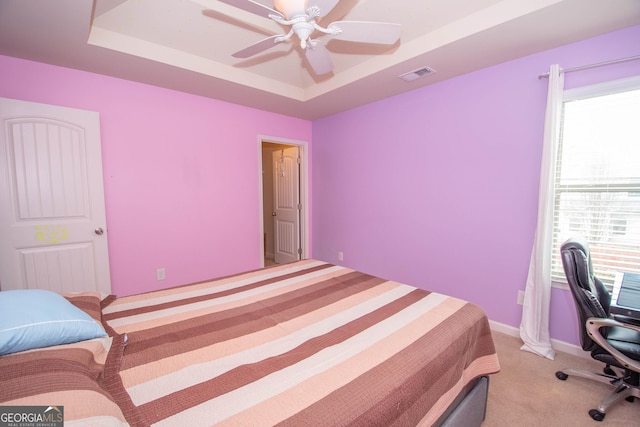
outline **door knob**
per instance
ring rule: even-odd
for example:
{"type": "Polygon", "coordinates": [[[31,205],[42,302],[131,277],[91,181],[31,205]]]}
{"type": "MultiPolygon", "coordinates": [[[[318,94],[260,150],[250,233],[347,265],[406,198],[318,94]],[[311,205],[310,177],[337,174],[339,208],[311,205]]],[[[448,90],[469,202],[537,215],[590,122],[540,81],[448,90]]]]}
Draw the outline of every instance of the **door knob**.
{"type": "Polygon", "coordinates": [[[272,216],[276,217],[275,216],[277,215],[276,212],[272,212],[272,216]]]}
{"type": "Polygon", "coordinates": [[[104,232],[105,231],[101,228],[96,228],[94,231],[96,235],[102,235],[104,232]]]}

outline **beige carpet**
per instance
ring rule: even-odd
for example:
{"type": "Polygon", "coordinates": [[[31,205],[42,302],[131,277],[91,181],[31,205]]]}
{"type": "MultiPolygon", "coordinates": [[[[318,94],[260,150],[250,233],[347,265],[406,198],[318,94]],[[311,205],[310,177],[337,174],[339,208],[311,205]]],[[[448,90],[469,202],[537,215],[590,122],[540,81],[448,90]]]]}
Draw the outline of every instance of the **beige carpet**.
{"type": "Polygon", "coordinates": [[[497,348],[501,366],[501,372],[490,377],[490,382],[487,415],[482,427],[522,426],[560,426],[565,427],[582,426],[623,427],[640,426],[640,401],[630,402],[624,401],[611,408],[602,422],[593,421],[588,414],[589,410],[595,408],[611,388],[606,385],[576,377],[570,377],[565,381],[558,380],[555,376],[555,371],[568,367],[597,371],[602,369],[603,365],[596,361],[558,352],[553,361],[518,349],[523,344],[519,338],[500,333],[494,331],[494,340],[497,348]]]}

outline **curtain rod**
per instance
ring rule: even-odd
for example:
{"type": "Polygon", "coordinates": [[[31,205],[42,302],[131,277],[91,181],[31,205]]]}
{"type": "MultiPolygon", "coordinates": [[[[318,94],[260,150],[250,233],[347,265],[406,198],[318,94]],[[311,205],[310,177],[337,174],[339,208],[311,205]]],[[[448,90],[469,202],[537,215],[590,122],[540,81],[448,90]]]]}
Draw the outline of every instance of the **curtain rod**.
{"type": "MultiPolygon", "coordinates": [[[[587,69],[593,68],[606,65],[630,61],[640,59],[640,55],[614,60],[593,64],[564,69],[560,71],[565,73],[587,69]]],[[[549,71],[538,76],[538,78],[549,78],[549,71]]]]}

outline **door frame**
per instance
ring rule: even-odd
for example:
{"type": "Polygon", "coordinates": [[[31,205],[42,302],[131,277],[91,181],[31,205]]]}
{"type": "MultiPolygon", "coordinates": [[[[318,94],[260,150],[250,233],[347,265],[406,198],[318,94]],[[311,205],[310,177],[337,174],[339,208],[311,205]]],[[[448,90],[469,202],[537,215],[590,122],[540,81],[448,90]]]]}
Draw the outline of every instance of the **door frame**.
{"type": "Polygon", "coordinates": [[[264,204],[263,184],[262,151],[262,144],[266,142],[298,147],[302,158],[300,174],[300,202],[302,206],[302,212],[300,220],[300,234],[302,242],[302,250],[301,259],[305,259],[309,257],[310,251],[309,226],[310,222],[309,183],[309,145],[307,141],[262,135],[258,135],[257,141],[258,157],[258,179],[259,201],[259,253],[260,267],[264,267],[264,204]]]}

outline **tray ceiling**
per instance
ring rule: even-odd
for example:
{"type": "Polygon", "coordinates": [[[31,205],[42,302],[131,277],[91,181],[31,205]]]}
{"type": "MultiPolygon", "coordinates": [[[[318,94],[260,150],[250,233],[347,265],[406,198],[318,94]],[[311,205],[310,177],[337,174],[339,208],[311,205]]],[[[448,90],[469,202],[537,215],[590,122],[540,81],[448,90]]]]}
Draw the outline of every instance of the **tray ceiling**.
{"type": "MultiPolygon", "coordinates": [[[[248,59],[236,59],[230,54],[269,36],[283,33],[284,28],[271,20],[249,13],[216,0],[57,0],[53,3],[34,0],[0,0],[0,54],[12,56],[129,79],[307,119],[315,119],[482,68],[640,23],[640,2],[636,0],[442,0],[343,0],[320,22],[323,26],[338,20],[393,22],[402,25],[401,40],[393,46],[387,46],[332,40],[330,36],[322,37],[336,67],[332,73],[320,76],[313,74],[296,42],[286,42],[248,59]],[[424,77],[408,82],[397,76],[424,67],[435,70],[424,77]]],[[[273,1],[255,0],[272,8],[273,1]]]]}

